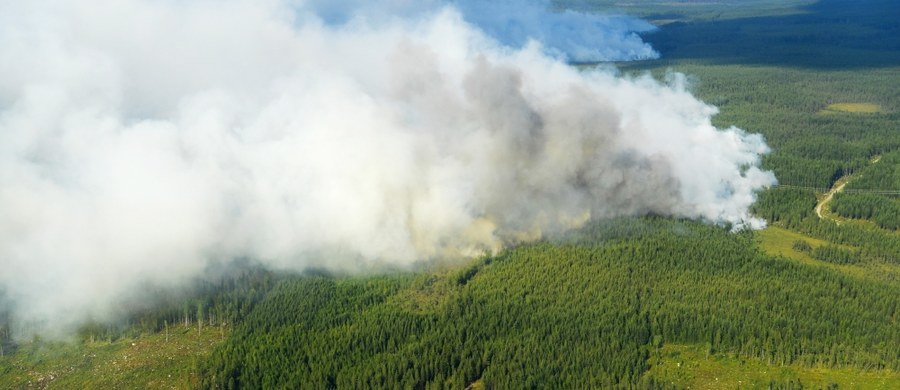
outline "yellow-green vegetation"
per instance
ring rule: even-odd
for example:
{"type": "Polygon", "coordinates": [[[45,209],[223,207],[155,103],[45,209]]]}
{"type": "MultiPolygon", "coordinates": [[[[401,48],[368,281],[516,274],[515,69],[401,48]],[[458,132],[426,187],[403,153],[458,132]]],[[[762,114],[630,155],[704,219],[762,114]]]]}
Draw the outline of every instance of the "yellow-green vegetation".
{"type": "Polygon", "coordinates": [[[775,256],[780,256],[799,261],[806,264],[818,264],[823,262],[815,260],[806,253],[793,248],[793,244],[798,241],[805,241],[813,248],[826,244],[824,240],[818,239],[803,235],[799,233],[776,226],[770,226],[758,232],[756,236],[762,250],[766,253],[775,256]]]}
{"type": "Polygon", "coordinates": [[[195,327],[173,326],[168,330],[135,338],[124,338],[111,342],[64,342],[34,341],[20,344],[17,351],[0,359],[0,388],[103,389],[164,389],[193,387],[197,379],[194,369],[196,362],[209,354],[213,347],[223,340],[229,333],[228,328],[218,327],[203,327],[201,332],[195,327]]]}
{"type": "Polygon", "coordinates": [[[900,265],[880,262],[870,262],[854,265],[835,264],[815,259],[806,252],[796,249],[794,244],[800,241],[806,242],[812,248],[817,248],[824,245],[834,245],[841,248],[851,250],[855,248],[843,245],[836,245],[823,240],[811,237],[777,226],[770,226],[756,233],[756,239],[762,251],[767,254],[797,261],[806,265],[824,267],[836,270],[848,276],[878,281],[897,283],[900,279],[900,265]]]}
{"type": "Polygon", "coordinates": [[[441,312],[446,304],[454,299],[460,290],[460,286],[456,282],[453,271],[439,271],[432,274],[424,274],[419,276],[414,280],[409,289],[403,290],[388,299],[389,304],[410,312],[419,313],[426,313],[441,312]]]}
{"type": "Polygon", "coordinates": [[[484,384],[481,380],[478,380],[466,387],[466,390],[483,390],[486,388],[484,384]]]}
{"type": "Polygon", "coordinates": [[[651,353],[651,367],[647,375],[662,383],[671,384],[678,388],[697,389],[760,389],[769,388],[770,383],[784,384],[789,383],[799,384],[806,388],[827,388],[836,384],[841,389],[900,389],[900,372],[889,370],[865,370],[858,368],[828,368],[804,367],[797,365],[771,365],[759,359],[742,357],[726,353],[709,353],[708,347],[701,345],[665,345],[660,349],[651,353]]]}
{"type": "Polygon", "coordinates": [[[825,115],[841,113],[863,113],[870,114],[882,112],[882,108],[880,105],[871,103],[834,103],[821,110],[819,113],[825,115]]]}

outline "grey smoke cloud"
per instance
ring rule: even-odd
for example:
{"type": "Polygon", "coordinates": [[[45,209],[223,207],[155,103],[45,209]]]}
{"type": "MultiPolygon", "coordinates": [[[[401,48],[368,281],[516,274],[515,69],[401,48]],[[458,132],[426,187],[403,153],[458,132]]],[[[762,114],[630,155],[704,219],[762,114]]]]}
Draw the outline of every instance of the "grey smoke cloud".
{"type": "Polygon", "coordinates": [[[0,4],[0,270],[0,286],[17,305],[16,317],[25,321],[47,321],[63,329],[88,316],[104,318],[117,301],[143,283],[174,286],[202,273],[208,262],[247,256],[275,268],[302,269],[311,267],[360,272],[386,265],[403,267],[436,258],[471,256],[576,227],[593,218],[654,213],[760,228],[764,222],[747,214],[756,190],[776,182],[772,173],[759,170],[759,155],[769,151],[761,137],[734,128],[717,130],[709,121],[716,109],[692,97],[677,74],[665,85],[648,78],[622,78],[607,70],[577,71],[533,42],[516,49],[500,43],[469,22],[455,7],[441,7],[369,23],[363,20],[336,24],[321,20],[309,4],[277,0],[177,1],[124,0],[119,2],[35,0],[0,4]]]}

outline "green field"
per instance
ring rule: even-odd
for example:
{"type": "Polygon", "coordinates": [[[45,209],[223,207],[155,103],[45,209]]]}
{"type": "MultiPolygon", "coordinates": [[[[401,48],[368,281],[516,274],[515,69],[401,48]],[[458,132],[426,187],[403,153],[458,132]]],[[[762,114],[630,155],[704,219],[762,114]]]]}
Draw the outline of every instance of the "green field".
{"type": "Polygon", "coordinates": [[[826,244],[826,241],[803,235],[786,229],[772,226],[762,230],[758,234],[760,246],[765,253],[775,256],[782,256],[808,264],[817,264],[817,262],[807,254],[792,247],[796,241],[803,241],[808,243],[814,248],[826,244]]]}
{"type": "MultiPolygon", "coordinates": [[[[756,238],[760,248],[764,253],[796,261],[807,266],[827,268],[855,278],[861,278],[868,281],[884,283],[897,283],[900,279],[900,265],[878,261],[852,265],[834,264],[815,259],[808,253],[798,250],[794,246],[796,242],[801,241],[807,242],[813,249],[828,244],[828,242],[775,226],[771,226],[758,232],[756,238]]],[[[844,249],[855,249],[848,246],[838,246],[844,249]]]]}
{"type": "Polygon", "coordinates": [[[858,368],[827,368],[806,367],[795,365],[776,365],[768,364],[761,359],[745,358],[733,354],[709,353],[708,347],[700,345],[666,345],[651,354],[651,368],[646,375],[659,379],[662,382],[671,384],[678,388],[693,389],[766,389],[773,385],[790,384],[797,388],[826,389],[830,388],[851,389],[893,389],[900,388],[900,373],[888,370],[866,370],[858,368]]]}
{"type": "Polygon", "coordinates": [[[222,342],[230,332],[229,328],[207,327],[200,332],[196,327],[172,326],[168,332],[149,333],[133,338],[122,338],[114,341],[54,342],[36,340],[19,344],[16,352],[10,356],[4,357],[0,366],[0,383],[6,388],[107,389],[163,389],[195,387],[198,381],[195,365],[210,354],[214,346],[222,342]]]}
{"type": "Polygon", "coordinates": [[[871,103],[832,103],[820,111],[820,114],[825,114],[827,115],[843,113],[856,113],[873,114],[882,112],[882,109],[880,105],[871,103]]]}

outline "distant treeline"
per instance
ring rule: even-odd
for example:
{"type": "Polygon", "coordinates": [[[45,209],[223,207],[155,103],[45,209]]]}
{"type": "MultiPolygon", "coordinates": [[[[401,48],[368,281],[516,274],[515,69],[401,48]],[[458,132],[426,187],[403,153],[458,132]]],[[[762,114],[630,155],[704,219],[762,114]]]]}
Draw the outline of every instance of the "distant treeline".
{"type": "Polygon", "coordinates": [[[113,341],[121,337],[138,337],[142,334],[159,332],[177,324],[188,326],[225,326],[234,325],[250,313],[256,303],[263,298],[281,276],[259,267],[250,265],[241,265],[216,278],[195,281],[187,290],[174,291],[162,288],[144,291],[139,302],[135,302],[128,314],[114,323],[98,321],[90,321],[79,328],[77,332],[80,339],[87,341],[113,341]]]}

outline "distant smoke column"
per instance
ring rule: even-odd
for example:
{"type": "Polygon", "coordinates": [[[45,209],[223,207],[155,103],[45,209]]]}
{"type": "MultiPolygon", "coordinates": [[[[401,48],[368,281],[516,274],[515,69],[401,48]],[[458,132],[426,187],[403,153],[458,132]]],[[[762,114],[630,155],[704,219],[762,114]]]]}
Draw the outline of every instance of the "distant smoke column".
{"type": "Polygon", "coordinates": [[[603,15],[584,13],[571,10],[554,10],[550,0],[504,0],[494,1],[460,0],[455,2],[464,14],[464,18],[504,44],[516,47],[522,47],[530,41],[540,42],[547,51],[568,61],[581,62],[622,61],[653,59],[660,57],[658,53],[636,34],[654,31],[656,27],[646,21],[626,16],[603,15]]]}
{"type": "Polygon", "coordinates": [[[459,10],[465,20],[496,41],[511,48],[519,49],[531,43],[541,44],[543,52],[566,61],[579,62],[627,61],[659,58],[659,54],[648,44],[643,41],[638,34],[655,31],[656,27],[646,21],[623,15],[606,15],[558,9],[548,0],[422,0],[416,1],[366,0],[310,0],[305,2],[301,8],[322,17],[327,24],[334,26],[352,25],[362,20],[368,23],[394,24],[398,17],[408,19],[425,18],[449,5],[459,10]]]}

